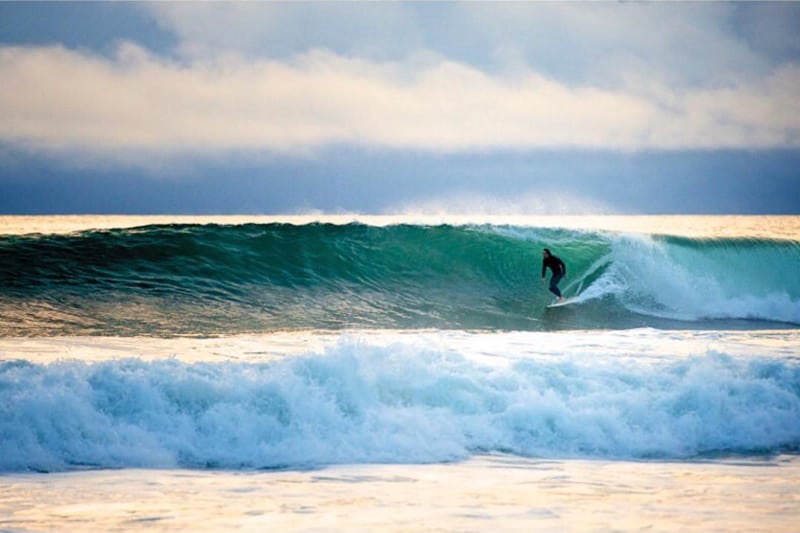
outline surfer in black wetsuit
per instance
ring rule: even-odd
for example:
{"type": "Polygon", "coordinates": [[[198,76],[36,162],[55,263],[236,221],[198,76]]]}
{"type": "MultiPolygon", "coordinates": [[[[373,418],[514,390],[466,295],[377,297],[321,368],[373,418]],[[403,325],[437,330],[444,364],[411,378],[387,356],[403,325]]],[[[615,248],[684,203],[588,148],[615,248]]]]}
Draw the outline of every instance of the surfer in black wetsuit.
{"type": "Polygon", "coordinates": [[[542,274],[542,280],[545,280],[546,269],[550,268],[552,275],[550,281],[549,290],[558,297],[558,301],[563,301],[564,299],[557,285],[566,274],[566,267],[563,261],[555,255],[552,255],[549,249],[545,248],[543,251],[542,274]]]}

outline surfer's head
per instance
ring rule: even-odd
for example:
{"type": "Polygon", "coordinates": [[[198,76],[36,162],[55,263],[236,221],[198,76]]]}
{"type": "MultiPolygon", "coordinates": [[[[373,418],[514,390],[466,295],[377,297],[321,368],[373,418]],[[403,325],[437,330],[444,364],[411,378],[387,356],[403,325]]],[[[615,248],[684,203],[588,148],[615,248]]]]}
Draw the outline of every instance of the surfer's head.
{"type": "Polygon", "coordinates": [[[544,248],[543,250],[543,254],[546,258],[547,257],[551,256],[551,253],[549,249],[548,248],[544,248]]]}

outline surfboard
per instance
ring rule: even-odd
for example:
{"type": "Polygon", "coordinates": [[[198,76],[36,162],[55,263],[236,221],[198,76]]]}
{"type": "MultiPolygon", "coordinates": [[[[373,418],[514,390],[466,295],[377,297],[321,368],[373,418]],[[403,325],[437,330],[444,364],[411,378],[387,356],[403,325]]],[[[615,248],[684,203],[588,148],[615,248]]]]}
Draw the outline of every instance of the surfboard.
{"type": "Polygon", "coordinates": [[[573,297],[569,298],[564,299],[566,300],[560,301],[556,301],[546,306],[547,308],[551,308],[560,307],[572,304],[577,302],[577,298],[573,297]]]}

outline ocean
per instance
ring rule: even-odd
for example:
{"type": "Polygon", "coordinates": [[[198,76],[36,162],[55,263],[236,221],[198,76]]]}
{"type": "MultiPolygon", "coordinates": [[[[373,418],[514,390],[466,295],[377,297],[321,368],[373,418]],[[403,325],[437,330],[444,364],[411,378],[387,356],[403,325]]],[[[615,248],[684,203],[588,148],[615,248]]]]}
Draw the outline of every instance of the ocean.
{"type": "Polygon", "coordinates": [[[311,215],[290,217],[128,217],[106,216],[0,217],[0,531],[639,531],[798,531],[800,503],[800,217],[712,216],[472,217],[311,215]],[[546,246],[566,262],[567,274],[560,287],[575,303],[547,309],[553,297],[541,279],[541,250],[546,246]]]}

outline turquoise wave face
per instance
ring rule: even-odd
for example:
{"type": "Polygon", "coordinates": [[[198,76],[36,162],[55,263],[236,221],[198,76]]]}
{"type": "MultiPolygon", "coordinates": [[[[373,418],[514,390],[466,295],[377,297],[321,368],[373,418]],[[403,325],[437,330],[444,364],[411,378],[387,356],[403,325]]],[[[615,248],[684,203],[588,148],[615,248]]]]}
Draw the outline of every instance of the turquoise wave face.
{"type": "Polygon", "coordinates": [[[0,334],[10,336],[55,335],[209,335],[286,330],[365,328],[390,329],[437,328],[441,329],[522,330],[621,328],[644,326],[669,327],[703,327],[725,319],[727,326],[756,327],[800,323],[800,248],[798,242],[742,239],[704,240],[506,226],[332,225],[253,224],[230,226],[206,225],[172,225],[61,235],[0,237],[0,334]],[[546,310],[553,297],[541,281],[541,248],[550,248],[567,263],[568,274],[560,286],[567,296],[577,296],[575,305],[546,310]]]}

